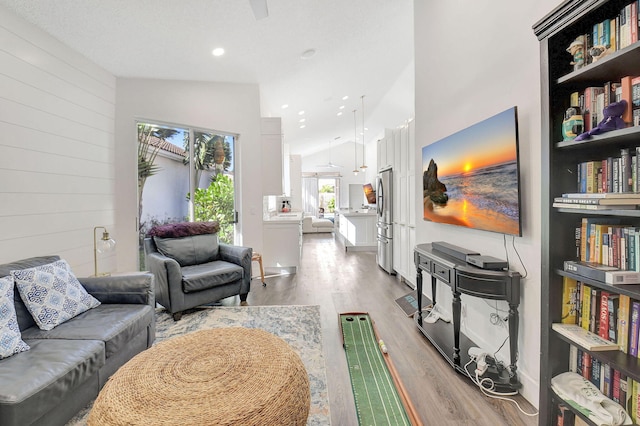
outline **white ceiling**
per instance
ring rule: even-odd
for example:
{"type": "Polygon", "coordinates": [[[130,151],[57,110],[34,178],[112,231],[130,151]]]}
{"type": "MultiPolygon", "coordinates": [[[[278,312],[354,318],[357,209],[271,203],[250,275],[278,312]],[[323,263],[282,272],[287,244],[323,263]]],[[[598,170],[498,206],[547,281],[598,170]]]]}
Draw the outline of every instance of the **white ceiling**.
{"type": "Polygon", "coordinates": [[[147,78],[245,83],[260,84],[262,115],[283,117],[283,130],[291,153],[306,154],[326,149],[337,136],[341,142],[354,141],[354,118],[352,110],[357,109],[357,136],[360,140],[362,112],[361,96],[365,94],[365,138],[367,142],[380,135],[386,127],[394,127],[413,114],[413,0],[267,0],[268,17],[257,20],[248,0],[0,0],[0,4],[49,33],[118,77],[147,78]],[[210,52],[216,47],[224,47],[226,54],[215,59],[210,52]],[[306,128],[300,129],[299,110],[305,110],[306,128]],[[307,49],[315,49],[316,54],[307,60],[300,57],[307,49]],[[339,107],[344,106],[343,115],[338,117],[339,107]]]}

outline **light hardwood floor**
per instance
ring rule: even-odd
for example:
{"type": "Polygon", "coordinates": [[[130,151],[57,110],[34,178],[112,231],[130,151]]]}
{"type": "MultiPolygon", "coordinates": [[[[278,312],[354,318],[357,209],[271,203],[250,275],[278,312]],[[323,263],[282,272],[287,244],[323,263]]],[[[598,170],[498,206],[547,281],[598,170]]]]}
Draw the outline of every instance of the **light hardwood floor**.
{"type": "MultiPolygon", "coordinates": [[[[348,371],[339,328],[338,314],[344,312],[363,311],[369,313],[386,345],[402,381],[424,425],[489,425],[494,426],[537,425],[538,418],[521,415],[514,403],[488,398],[467,378],[455,371],[418,330],[411,319],[393,301],[412,290],[395,276],[389,275],[377,266],[374,252],[345,252],[343,247],[332,234],[304,234],[302,265],[297,274],[267,277],[267,287],[262,287],[259,279],[254,279],[248,301],[250,305],[320,304],[332,426],[358,425],[348,371]]],[[[528,413],[536,411],[525,399],[519,396],[515,398],[528,413]]]]}

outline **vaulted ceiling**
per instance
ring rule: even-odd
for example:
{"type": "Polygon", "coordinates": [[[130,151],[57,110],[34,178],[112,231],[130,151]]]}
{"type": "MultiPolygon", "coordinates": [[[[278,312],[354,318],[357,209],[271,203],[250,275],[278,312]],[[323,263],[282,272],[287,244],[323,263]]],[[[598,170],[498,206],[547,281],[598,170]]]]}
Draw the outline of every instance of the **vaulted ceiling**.
{"type": "Polygon", "coordinates": [[[325,149],[338,137],[341,142],[354,141],[354,117],[352,110],[357,109],[357,140],[361,142],[362,96],[364,94],[365,142],[382,134],[384,128],[399,124],[413,113],[413,0],[48,0],[0,0],[0,4],[42,29],[118,77],[189,80],[259,84],[262,115],[282,117],[285,139],[292,153],[306,154],[325,149]],[[263,17],[251,7],[267,5],[267,16],[263,17]],[[226,54],[214,58],[212,49],[223,46],[226,54]]]}

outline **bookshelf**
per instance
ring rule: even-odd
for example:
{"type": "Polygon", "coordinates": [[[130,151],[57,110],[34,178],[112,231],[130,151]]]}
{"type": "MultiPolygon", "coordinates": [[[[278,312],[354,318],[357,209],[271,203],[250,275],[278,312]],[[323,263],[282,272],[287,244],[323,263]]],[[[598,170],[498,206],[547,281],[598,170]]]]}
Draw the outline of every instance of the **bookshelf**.
{"type": "MultiPolygon", "coordinates": [[[[551,329],[552,323],[561,321],[563,276],[580,280],[595,288],[640,300],[640,285],[610,285],[563,271],[564,260],[576,260],[576,247],[575,230],[583,217],[619,217],[632,226],[640,227],[640,210],[597,210],[591,211],[552,207],[554,198],[566,193],[577,192],[576,169],[579,162],[596,160],[610,156],[618,156],[624,147],[634,151],[640,144],[640,126],[632,127],[601,134],[585,141],[562,141],[562,120],[570,102],[571,93],[593,86],[601,86],[610,81],[619,81],[623,76],[640,75],[640,42],[636,42],[578,70],[574,70],[567,48],[576,37],[591,32],[594,24],[616,17],[622,8],[631,2],[627,0],[567,0],[533,25],[533,29],[540,42],[542,127],[541,154],[542,255],[541,288],[541,344],[539,418],[539,425],[556,425],[557,404],[563,401],[551,390],[551,378],[569,369],[570,340],[551,329]]],[[[640,380],[640,359],[619,351],[590,352],[592,357],[616,369],[635,380],[640,380]]],[[[593,424],[581,415],[575,413],[589,424],[593,424]]]]}

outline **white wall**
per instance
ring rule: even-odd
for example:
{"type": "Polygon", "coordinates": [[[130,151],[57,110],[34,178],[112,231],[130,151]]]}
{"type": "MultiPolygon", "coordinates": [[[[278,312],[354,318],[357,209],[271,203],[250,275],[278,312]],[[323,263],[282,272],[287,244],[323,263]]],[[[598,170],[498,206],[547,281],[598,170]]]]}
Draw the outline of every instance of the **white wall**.
{"type": "MultiPolygon", "coordinates": [[[[523,238],[515,238],[515,246],[523,261],[523,267],[512,247],[512,237],[507,237],[511,267],[527,277],[522,283],[519,336],[519,373],[523,386],[522,393],[534,406],[538,404],[540,320],[540,171],[540,77],[539,45],[531,26],[558,4],[557,0],[528,1],[515,4],[508,0],[479,0],[475,2],[453,0],[445,2],[415,1],[416,121],[416,145],[415,152],[416,170],[422,171],[421,148],[517,104],[519,116],[523,229],[523,238]]],[[[418,241],[425,242],[442,240],[500,258],[505,258],[502,235],[420,221],[417,225],[418,241]]],[[[481,301],[463,295],[463,303],[467,304],[462,328],[471,338],[493,350],[497,349],[506,335],[506,329],[497,329],[489,325],[489,316],[494,310],[481,301]]],[[[421,179],[414,196],[421,198],[421,179]]],[[[422,217],[421,203],[418,203],[418,217],[422,217]]]]}
{"type": "MultiPolygon", "coordinates": [[[[119,235],[115,232],[114,157],[115,77],[0,6],[0,263],[41,255],[57,254],[68,261],[78,276],[93,274],[93,227],[105,225],[117,241],[119,235]]],[[[114,263],[107,256],[101,264],[108,271],[114,263]]]]}
{"type": "Polygon", "coordinates": [[[117,144],[115,153],[118,170],[116,178],[117,207],[116,216],[119,241],[117,265],[119,270],[136,270],[138,243],[136,228],[137,214],[137,194],[136,187],[137,177],[136,120],[140,119],[214,130],[239,135],[236,146],[236,154],[239,161],[236,165],[236,181],[240,188],[237,204],[240,215],[240,244],[252,247],[257,251],[262,250],[262,188],[259,178],[262,173],[260,134],[260,109],[258,85],[117,78],[116,133],[117,144]]]}
{"type": "Polygon", "coordinates": [[[149,227],[153,222],[168,220],[175,221],[188,219],[188,202],[185,195],[189,192],[189,167],[182,162],[185,157],[160,151],[155,159],[155,163],[160,169],[157,173],[147,178],[144,187],[142,199],[142,215],[140,219],[141,227],[149,227]]]}

